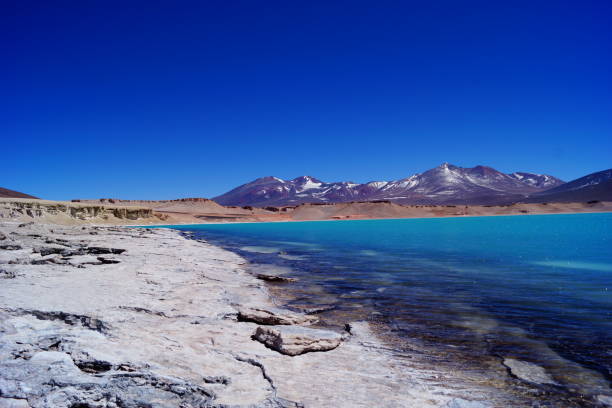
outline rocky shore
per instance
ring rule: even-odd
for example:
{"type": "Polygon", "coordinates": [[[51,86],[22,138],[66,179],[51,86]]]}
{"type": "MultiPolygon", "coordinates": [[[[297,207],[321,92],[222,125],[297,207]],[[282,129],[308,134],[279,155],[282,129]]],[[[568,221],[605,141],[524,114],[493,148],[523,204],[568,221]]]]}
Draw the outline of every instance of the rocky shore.
{"type": "Polygon", "coordinates": [[[315,315],[297,313],[276,306],[265,284],[266,274],[247,274],[244,258],[203,242],[187,239],[174,230],[107,227],[46,225],[30,223],[1,223],[0,228],[0,407],[425,407],[476,408],[511,405],[503,395],[493,396],[487,389],[446,382],[438,372],[410,366],[411,356],[401,355],[378,340],[365,322],[347,322],[347,330],[331,331],[320,325],[315,315]]]}

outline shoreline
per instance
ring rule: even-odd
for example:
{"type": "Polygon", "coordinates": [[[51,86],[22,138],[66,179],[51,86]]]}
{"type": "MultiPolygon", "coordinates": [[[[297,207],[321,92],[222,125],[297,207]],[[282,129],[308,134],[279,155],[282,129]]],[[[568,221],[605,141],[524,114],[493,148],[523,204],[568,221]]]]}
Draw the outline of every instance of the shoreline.
{"type": "Polygon", "coordinates": [[[477,215],[456,215],[442,216],[420,217],[381,218],[356,218],[334,219],[302,220],[289,220],[267,221],[246,221],[224,222],[206,222],[196,223],[174,224],[150,224],[146,225],[140,224],[127,224],[122,226],[133,228],[169,228],[175,226],[181,227],[203,225],[221,225],[244,224],[290,223],[303,222],[333,222],[356,221],[404,220],[429,219],[475,218],[500,217],[529,216],[541,216],[564,215],[605,214],[612,213],[612,211],[575,212],[540,213],[520,214],[499,214],[477,215]]]}
{"type": "MultiPolygon", "coordinates": [[[[350,322],[350,333],[339,333],[343,339],[339,346],[328,351],[310,352],[294,356],[282,354],[251,338],[256,329],[269,326],[238,319],[240,308],[260,308],[283,317],[283,309],[277,310],[266,286],[245,270],[245,260],[233,253],[212,245],[184,238],[179,232],[163,228],[159,230],[112,227],[63,227],[54,225],[3,223],[1,229],[5,238],[20,249],[2,251],[1,265],[7,276],[0,287],[0,309],[3,316],[0,355],[0,398],[23,407],[70,406],[77,402],[90,403],[102,394],[129,399],[125,389],[140,393],[139,398],[164,401],[155,407],[177,406],[176,401],[186,401],[193,406],[227,405],[263,407],[369,407],[373,406],[466,407],[511,406],[510,400],[486,387],[433,383],[426,378],[443,374],[404,365],[374,334],[366,322],[350,322]],[[115,252],[104,256],[43,254],[53,249],[78,248],[82,251],[105,252],[97,248],[116,248],[115,252]]],[[[308,333],[307,324],[290,325],[308,333]]]]}
{"type": "MultiPolygon", "coordinates": [[[[426,353],[429,359],[438,361],[436,369],[446,373],[451,372],[471,372],[470,382],[481,376],[479,384],[492,383],[499,393],[514,393],[517,398],[528,398],[521,405],[515,401],[515,405],[507,403],[499,406],[526,406],[537,402],[562,407],[576,407],[605,406],[605,402],[593,402],[592,398],[608,398],[606,390],[608,385],[603,384],[595,385],[600,374],[595,371],[591,372],[572,361],[566,360],[548,348],[547,343],[524,339],[519,347],[526,348],[516,354],[516,358],[525,360],[525,364],[531,370],[551,373],[555,375],[560,375],[559,367],[547,367],[546,363],[537,359],[529,359],[523,352],[532,352],[531,348],[547,352],[553,360],[561,359],[570,371],[584,371],[581,375],[594,376],[591,390],[583,395],[570,386],[557,383],[555,392],[533,380],[527,380],[507,367],[514,362],[513,352],[505,356],[494,353],[486,353],[479,356],[478,350],[486,351],[488,345],[495,344],[490,340],[474,344],[475,348],[462,350],[470,341],[467,336],[456,344],[452,341],[448,341],[433,332],[424,332],[420,335],[405,333],[401,336],[392,333],[395,325],[401,321],[395,321],[392,315],[386,315],[386,319],[371,318],[374,314],[383,317],[378,308],[365,305],[362,313],[345,309],[343,298],[351,293],[328,292],[319,284],[310,283],[310,278],[317,278],[308,272],[301,274],[299,264],[290,266],[296,274],[287,271],[281,274],[298,278],[298,283],[276,284],[272,283],[272,293],[282,299],[282,304],[291,309],[295,299],[293,293],[297,293],[297,311],[302,308],[304,298],[324,297],[323,305],[318,305],[316,300],[308,306],[315,309],[328,303],[330,297],[335,297],[341,312],[335,307],[321,312],[325,319],[331,319],[337,328],[343,325],[343,320],[352,315],[348,320],[367,320],[376,336],[389,348],[401,354],[400,350],[409,350],[408,355],[412,351],[419,350],[417,354],[426,353]],[[299,282],[312,286],[321,286],[310,293],[299,282]],[[539,393],[542,395],[532,400],[530,398],[539,393]],[[486,378],[487,372],[492,378],[486,378]],[[503,387],[500,382],[506,383],[503,387]],[[539,364],[548,368],[544,369],[539,364]]],[[[261,245],[257,242],[249,243],[241,241],[239,245],[232,244],[231,240],[226,241],[222,239],[218,245],[227,250],[236,251],[239,255],[256,262],[255,266],[276,266],[287,270],[287,262],[262,252],[246,249],[248,245],[261,245]]],[[[473,324],[495,325],[495,317],[489,316],[481,311],[473,324]]],[[[180,226],[183,231],[194,238],[201,237],[206,238],[206,234],[198,235],[199,229],[189,230],[189,226],[180,226]]],[[[470,337],[479,338],[481,333],[465,333],[470,337]]],[[[431,362],[421,362],[425,368],[432,369],[431,362]]],[[[457,378],[446,378],[450,383],[457,382],[457,378]]],[[[412,362],[416,364],[415,356],[411,355],[412,362]]],[[[554,381],[542,376],[543,381],[554,381]]],[[[512,326],[505,324],[511,332],[512,326]]]]}

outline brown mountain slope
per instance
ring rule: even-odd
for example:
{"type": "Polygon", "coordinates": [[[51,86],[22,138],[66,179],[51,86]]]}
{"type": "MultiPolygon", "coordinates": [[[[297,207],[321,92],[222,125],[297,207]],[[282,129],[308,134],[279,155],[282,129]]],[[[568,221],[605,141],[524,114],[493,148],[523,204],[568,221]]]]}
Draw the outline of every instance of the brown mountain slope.
{"type": "Polygon", "coordinates": [[[8,189],[0,187],[0,198],[23,198],[38,199],[38,197],[33,196],[23,193],[8,189]]]}
{"type": "Polygon", "coordinates": [[[554,191],[539,195],[535,195],[526,200],[528,202],[577,202],[600,201],[612,201],[612,180],[606,180],[597,184],[589,185],[572,190],[560,191],[554,191]]]}
{"type": "MultiPolygon", "coordinates": [[[[567,203],[520,203],[509,205],[484,205],[474,206],[452,205],[401,205],[389,202],[360,202],[329,204],[303,204],[296,207],[286,207],[281,209],[278,215],[279,220],[295,221],[320,220],[399,218],[413,218],[436,217],[509,215],[574,213],[605,212],[612,212],[612,202],[602,202],[598,201],[590,203],[583,202],[567,203]]],[[[274,221],[273,217],[269,217],[268,221],[274,221]]]]}

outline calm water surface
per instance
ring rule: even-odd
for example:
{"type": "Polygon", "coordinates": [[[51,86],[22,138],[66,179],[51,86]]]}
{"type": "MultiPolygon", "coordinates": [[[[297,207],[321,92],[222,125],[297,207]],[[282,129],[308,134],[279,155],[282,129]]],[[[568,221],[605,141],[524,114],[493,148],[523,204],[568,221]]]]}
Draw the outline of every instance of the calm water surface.
{"type": "Polygon", "coordinates": [[[612,374],[612,214],[576,214],[570,215],[515,216],[351,221],[192,225],[174,227],[194,232],[196,236],[240,253],[253,262],[287,266],[296,274],[325,289],[327,303],[330,295],[341,308],[364,309],[389,323],[389,330],[401,337],[416,339],[438,347],[452,347],[467,355],[484,354],[521,359],[543,365],[564,388],[585,393],[609,393],[612,374]]]}

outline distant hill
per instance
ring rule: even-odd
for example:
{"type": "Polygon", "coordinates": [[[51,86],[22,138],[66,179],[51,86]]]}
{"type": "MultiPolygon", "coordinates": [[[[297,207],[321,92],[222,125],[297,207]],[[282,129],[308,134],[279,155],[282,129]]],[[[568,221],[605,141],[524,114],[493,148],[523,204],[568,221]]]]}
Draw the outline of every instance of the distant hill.
{"type": "Polygon", "coordinates": [[[531,195],[527,201],[536,203],[541,202],[574,202],[603,201],[612,201],[612,168],[585,176],[556,187],[531,195]]]}
{"type": "Polygon", "coordinates": [[[261,207],[298,205],[304,203],[339,203],[355,201],[373,201],[384,200],[399,204],[491,204],[506,203],[523,200],[531,194],[561,185],[565,182],[553,176],[521,172],[506,174],[486,166],[478,166],[471,168],[463,168],[445,162],[436,168],[396,181],[374,181],[363,184],[348,182],[325,182],[309,176],[303,176],[288,181],[275,177],[263,177],[238,187],[213,199],[221,205],[245,205],[261,207]]]}
{"type": "Polygon", "coordinates": [[[0,187],[0,198],[23,198],[38,199],[38,197],[33,196],[23,193],[3,188],[0,187]]]}

